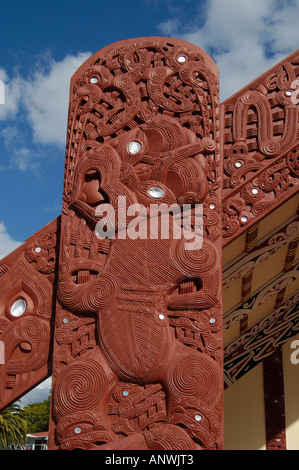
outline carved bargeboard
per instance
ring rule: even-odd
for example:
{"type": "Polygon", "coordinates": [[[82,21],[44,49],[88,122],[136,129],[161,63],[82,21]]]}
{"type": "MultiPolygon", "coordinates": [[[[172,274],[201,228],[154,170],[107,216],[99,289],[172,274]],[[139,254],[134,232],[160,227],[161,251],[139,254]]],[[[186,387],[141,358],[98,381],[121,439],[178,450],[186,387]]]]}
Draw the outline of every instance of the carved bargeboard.
{"type": "Polygon", "coordinates": [[[3,408],[15,401],[21,396],[52,374],[52,342],[55,307],[57,276],[58,249],[59,245],[60,221],[59,217],[32,236],[22,245],[0,261],[0,347],[3,351],[0,355],[0,407],[3,408]]]}
{"type": "Polygon", "coordinates": [[[186,42],[165,38],[147,38],[119,42],[96,53],[80,67],[71,80],[70,101],[61,233],[58,287],[54,339],[52,401],[49,443],[50,449],[160,449],[164,450],[221,449],[223,445],[223,389],[221,283],[221,172],[219,127],[218,72],[216,66],[204,51],[186,42]],[[171,222],[169,236],[152,237],[149,221],[152,204],[176,205],[181,208],[188,204],[193,218],[196,205],[203,205],[203,245],[196,249],[186,249],[186,239],[173,237],[171,222]],[[120,200],[126,202],[126,208],[144,209],[135,225],[137,215],[126,211],[124,218],[108,221],[115,232],[115,237],[100,238],[96,232],[97,223],[103,221],[100,209],[108,204],[118,213],[120,200]]]}
{"type": "Polygon", "coordinates": [[[299,51],[297,50],[244,88],[225,101],[221,105],[223,116],[223,136],[224,140],[223,159],[223,247],[293,195],[298,192],[299,160],[298,110],[299,98],[299,51]]]}

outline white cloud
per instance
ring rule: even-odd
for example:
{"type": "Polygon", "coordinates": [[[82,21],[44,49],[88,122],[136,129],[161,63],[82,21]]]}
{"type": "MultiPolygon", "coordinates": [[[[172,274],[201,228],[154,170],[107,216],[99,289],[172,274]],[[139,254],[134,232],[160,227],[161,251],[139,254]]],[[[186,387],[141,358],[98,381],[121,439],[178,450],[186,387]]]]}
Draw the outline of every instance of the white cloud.
{"type": "MultiPolygon", "coordinates": [[[[12,77],[8,77],[7,73],[4,69],[0,69],[0,79],[5,83],[5,104],[0,105],[0,120],[15,119],[15,125],[10,127],[14,127],[15,131],[20,128],[23,123],[27,121],[32,129],[33,137],[33,144],[52,145],[64,146],[66,139],[67,118],[70,80],[72,75],[77,69],[91,54],[90,52],[80,52],[75,56],[68,55],[61,61],[55,61],[47,56],[47,66],[43,67],[38,63],[35,71],[27,77],[21,76],[17,73],[12,77]],[[22,114],[16,115],[21,110],[22,114]]],[[[24,164],[27,170],[30,166],[26,161],[27,156],[24,146],[22,151],[24,164]]],[[[17,136],[19,141],[20,135],[17,136]]]]}
{"type": "Polygon", "coordinates": [[[16,241],[11,237],[7,231],[7,229],[2,221],[0,223],[0,259],[4,258],[4,257],[17,248],[22,244],[22,242],[16,241]]]}
{"type": "Polygon", "coordinates": [[[9,78],[6,71],[2,67],[0,70],[0,79],[4,84],[4,102],[5,103],[1,102],[0,107],[0,120],[4,120],[15,115],[19,108],[19,104],[21,96],[21,81],[17,75],[10,79],[9,78]]]}
{"type": "Polygon", "coordinates": [[[271,28],[272,36],[272,47],[283,54],[287,53],[294,50],[298,47],[299,29],[298,30],[299,16],[299,0],[289,0],[284,2],[279,2],[279,8],[276,9],[273,14],[273,23],[271,28]]]}
{"type": "Polygon", "coordinates": [[[19,127],[12,125],[8,125],[1,130],[0,135],[3,139],[4,145],[9,151],[7,155],[7,160],[2,162],[1,170],[9,168],[17,169],[23,171],[32,170],[35,174],[39,174],[40,168],[40,158],[43,152],[32,147],[28,147],[27,135],[21,131],[19,127]]]}
{"type": "Polygon", "coordinates": [[[33,135],[35,142],[45,144],[65,145],[70,79],[73,74],[77,69],[90,55],[90,53],[78,53],[78,56],[67,56],[61,62],[51,61],[49,70],[43,71],[36,71],[31,80],[26,80],[24,84],[24,94],[23,99],[28,115],[29,121],[33,130],[33,135]]]}
{"type": "Polygon", "coordinates": [[[6,71],[0,68],[0,78],[5,86],[5,103],[0,105],[0,120],[7,125],[1,129],[0,134],[7,150],[7,155],[2,155],[0,168],[1,172],[9,167],[23,171],[31,170],[36,174],[40,174],[41,162],[41,157],[45,155],[48,145],[54,145],[64,149],[66,139],[69,90],[71,76],[77,69],[91,54],[90,52],[81,52],[74,56],[68,55],[61,61],[55,61],[46,53],[44,59],[45,67],[38,63],[34,72],[27,76],[20,76],[17,72],[10,78],[6,71]]]}
{"type": "MultiPolygon", "coordinates": [[[[161,33],[168,36],[179,37],[197,45],[208,52],[215,59],[220,71],[220,98],[224,100],[281,60],[294,50],[299,42],[299,0],[261,0],[208,0],[205,2],[199,1],[197,10],[189,11],[181,4],[169,9],[170,13],[169,19],[157,26],[161,33]]],[[[10,153],[10,164],[23,171],[30,170],[37,171],[40,157],[46,147],[53,144],[61,148],[65,147],[70,78],[79,66],[90,56],[92,52],[80,52],[76,55],[69,55],[60,61],[56,61],[47,54],[43,54],[43,60],[29,76],[21,76],[16,73],[10,78],[4,69],[0,69],[0,78],[5,84],[5,105],[0,105],[0,120],[11,118],[16,120],[8,123],[2,133],[10,153]],[[21,131],[22,124],[29,124],[32,134],[31,142],[21,131]],[[17,139],[12,139],[13,128],[17,139]]],[[[1,169],[5,168],[5,164],[1,163],[1,169]]]]}
{"type": "Polygon", "coordinates": [[[181,38],[197,45],[203,49],[213,57],[219,68],[220,74],[220,94],[222,101],[256,78],[296,49],[299,42],[299,30],[298,26],[299,14],[299,0],[287,0],[283,2],[276,0],[225,0],[208,0],[203,11],[198,8],[188,23],[181,23],[178,18],[171,18],[167,21],[158,25],[159,29],[163,34],[181,38]]]}

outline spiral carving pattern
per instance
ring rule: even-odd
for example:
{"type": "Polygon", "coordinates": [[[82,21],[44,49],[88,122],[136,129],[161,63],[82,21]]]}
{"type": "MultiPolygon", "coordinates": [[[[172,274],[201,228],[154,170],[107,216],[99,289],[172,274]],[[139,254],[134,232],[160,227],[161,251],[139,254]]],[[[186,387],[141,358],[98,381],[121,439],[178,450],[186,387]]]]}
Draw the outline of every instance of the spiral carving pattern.
{"type": "Polygon", "coordinates": [[[70,279],[69,270],[66,264],[61,264],[61,280],[58,291],[60,300],[65,307],[75,311],[84,312],[96,312],[100,309],[108,306],[113,300],[116,297],[118,289],[118,283],[113,277],[102,274],[95,280],[82,285],[82,286],[74,284],[70,279]]]}
{"type": "Polygon", "coordinates": [[[174,450],[172,449],[181,450],[195,450],[195,445],[191,438],[184,429],[180,428],[179,426],[175,426],[171,424],[165,425],[159,425],[153,433],[153,441],[149,442],[149,446],[150,450],[174,450]]]}
{"type": "Polygon", "coordinates": [[[197,250],[186,250],[184,243],[180,240],[173,242],[171,249],[171,256],[174,263],[178,268],[181,272],[187,275],[194,274],[203,275],[209,275],[217,269],[217,254],[215,249],[212,244],[205,241],[201,249],[197,250]]]}
{"type": "Polygon", "coordinates": [[[270,155],[276,155],[280,150],[280,143],[273,140],[267,140],[269,141],[265,141],[261,142],[259,146],[261,151],[266,155],[272,156],[270,155]]]}
{"type": "Polygon", "coordinates": [[[77,362],[60,374],[54,388],[54,394],[53,398],[55,406],[56,418],[70,414],[75,412],[94,409],[99,404],[106,394],[108,386],[107,376],[102,368],[96,361],[90,359],[87,359],[77,362]]]}
{"type": "Polygon", "coordinates": [[[199,398],[207,405],[211,405],[218,395],[220,385],[218,365],[213,360],[207,356],[202,354],[200,357],[192,355],[189,356],[180,361],[174,369],[170,387],[175,394],[179,396],[187,396],[199,398]]]}

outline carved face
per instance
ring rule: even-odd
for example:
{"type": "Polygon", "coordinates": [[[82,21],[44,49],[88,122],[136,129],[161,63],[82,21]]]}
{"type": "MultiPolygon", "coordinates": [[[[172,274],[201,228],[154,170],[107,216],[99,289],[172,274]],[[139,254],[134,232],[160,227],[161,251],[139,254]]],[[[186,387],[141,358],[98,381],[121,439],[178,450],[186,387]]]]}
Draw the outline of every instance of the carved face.
{"type": "Polygon", "coordinates": [[[126,196],[128,204],[139,203],[146,207],[154,203],[181,204],[188,203],[202,203],[208,192],[207,177],[207,166],[203,153],[203,144],[190,129],[183,128],[172,118],[160,117],[154,119],[148,123],[130,131],[124,135],[113,139],[106,144],[101,144],[85,153],[77,168],[76,175],[75,196],[72,204],[86,214],[91,214],[91,209],[102,203],[116,205],[118,196],[126,196]]]}

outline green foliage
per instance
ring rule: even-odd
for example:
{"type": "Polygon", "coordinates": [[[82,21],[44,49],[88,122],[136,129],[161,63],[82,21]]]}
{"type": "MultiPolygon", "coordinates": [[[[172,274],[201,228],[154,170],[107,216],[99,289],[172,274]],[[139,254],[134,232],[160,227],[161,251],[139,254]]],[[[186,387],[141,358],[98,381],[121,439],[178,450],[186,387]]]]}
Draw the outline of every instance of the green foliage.
{"type": "Polygon", "coordinates": [[[34,433],[48,431],[49,422],[50,404],[50,397],[42,402],[38,403],[30,404],[24,407],[23,413],[28,423],[27,433],[34,433]]]}
{"type": "Polygon", "coordinates": [[[24,416],[23,411],[19,405],[15,403],[4,410],[0,414],[0,445],[2,448],[6,448],[13,443],[16,447],[18,445],[23,446],[26,442],[27,424],[27,420],[24,416]]]}
{"type": "Polygon", "coordinates": [[[26,434],[39,432],[48,431],[50,407],[50,396],[42,402],[28,405],[23,409],[16,403],[13,404],[0,413],[0,448],[5,449],[13,443],[15,447],[24,445],[26,442],[26,434]]]}

